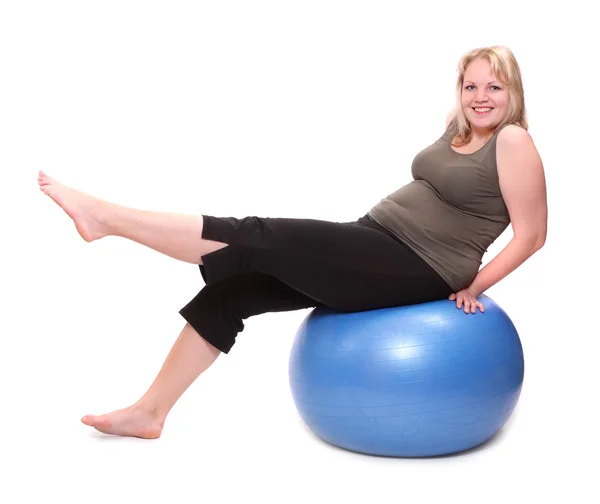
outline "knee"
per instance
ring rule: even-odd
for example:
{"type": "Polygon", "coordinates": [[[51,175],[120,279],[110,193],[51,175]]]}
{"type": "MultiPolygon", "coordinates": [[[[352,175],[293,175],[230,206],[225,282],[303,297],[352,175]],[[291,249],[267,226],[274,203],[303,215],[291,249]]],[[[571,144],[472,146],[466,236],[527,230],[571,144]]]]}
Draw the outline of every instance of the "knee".
{"type": "Polygon", "coordinates": [[[242,315],[238,301],[239,295],[236,285],[235,276],[206,286],[202,289],[190,303],[194,305],[194,309],[200,316],[209,317],[216,320],[220,323],[225,324],[238,332],[243,330],[244,325],[242,321],[242,315]]]}

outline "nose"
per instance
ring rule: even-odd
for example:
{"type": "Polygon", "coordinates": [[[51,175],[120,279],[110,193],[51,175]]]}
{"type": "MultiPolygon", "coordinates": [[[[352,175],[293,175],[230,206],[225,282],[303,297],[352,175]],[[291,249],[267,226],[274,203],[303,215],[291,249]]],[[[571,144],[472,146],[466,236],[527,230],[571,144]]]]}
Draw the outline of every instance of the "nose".
{"type": "Polygon", "coordinates": [[[483,104],[487,102],[488,100],[486,95],[485,90],[477,90],[475,98],[475,102],[478,103],[483,104]]]}

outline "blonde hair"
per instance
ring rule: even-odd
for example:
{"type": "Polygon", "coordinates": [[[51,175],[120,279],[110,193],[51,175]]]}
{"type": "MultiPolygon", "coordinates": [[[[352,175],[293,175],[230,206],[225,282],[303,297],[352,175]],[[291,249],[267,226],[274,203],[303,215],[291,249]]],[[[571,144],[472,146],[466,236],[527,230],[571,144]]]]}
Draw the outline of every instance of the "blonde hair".
{"type": "Polygon", "coordinates": [[[528,127],[527,114],[524,99],[524,93],[520,68],[511,50],[504,46],[493,46],[474,49],[462,56],[457,67],[458,75],[456,87],[457,113],[455,118],[457,133],[452,143],[453,146],[460,147],[470,142],[472,138],[472,131],[470,123],[467,119],[462,108],[461,99],[465,73],[467,68],[471,62],[477,59],[484,59],[488,61],[496,77],[509,87],[509,107],[506,116],[496,128],[508,123],[521,125],[526,131],[528,127]]]}

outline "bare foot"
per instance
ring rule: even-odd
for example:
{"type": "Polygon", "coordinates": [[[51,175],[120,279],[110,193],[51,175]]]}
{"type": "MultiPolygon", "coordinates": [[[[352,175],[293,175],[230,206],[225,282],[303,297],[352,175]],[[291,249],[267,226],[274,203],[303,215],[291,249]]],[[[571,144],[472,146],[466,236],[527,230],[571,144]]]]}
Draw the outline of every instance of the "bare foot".
{"type": "Polygon", "coordinates": [[[153,439],[160,437],[164,424],[164,418],[161,418],[150,410],[136,405],[127,408],[119,410],[101,416],[87,415],[80,420],[85,424],[93,427],[99,431],[108,434],[153,439]]]}
{"type": "Polygon", "coordinates": [[[39,171],[38,183],[42,192],[49,196],[72,218],[79,233],[86,242],[90,242],[103,237],[109,234],[106,223],[110,204],[102,200],[93,197],[87,194],[64,185],[51,178],[42,171],[39,171]]]}

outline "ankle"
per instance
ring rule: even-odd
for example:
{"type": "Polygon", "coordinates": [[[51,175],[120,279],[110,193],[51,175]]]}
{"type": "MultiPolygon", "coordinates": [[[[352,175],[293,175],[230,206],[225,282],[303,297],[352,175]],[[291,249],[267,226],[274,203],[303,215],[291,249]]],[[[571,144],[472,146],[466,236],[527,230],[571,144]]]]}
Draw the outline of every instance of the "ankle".
{"type": "Polygon", "coordinates": [[[118,225],[120,220],[122,219],[119,205],[105,201],[99,201],[99,205],[97,213],[97,219],[104,228],[104,231],[109,235],[118,235],[118,225]]]}
{"type": "Polygon", "coordinates": [[[151,416],[155,420],[159,421],[163,423],[170,409],[168,409],[154,401],[142,398],[132,406],[135,410],[141,411],[145,414],[151,416]]]}

